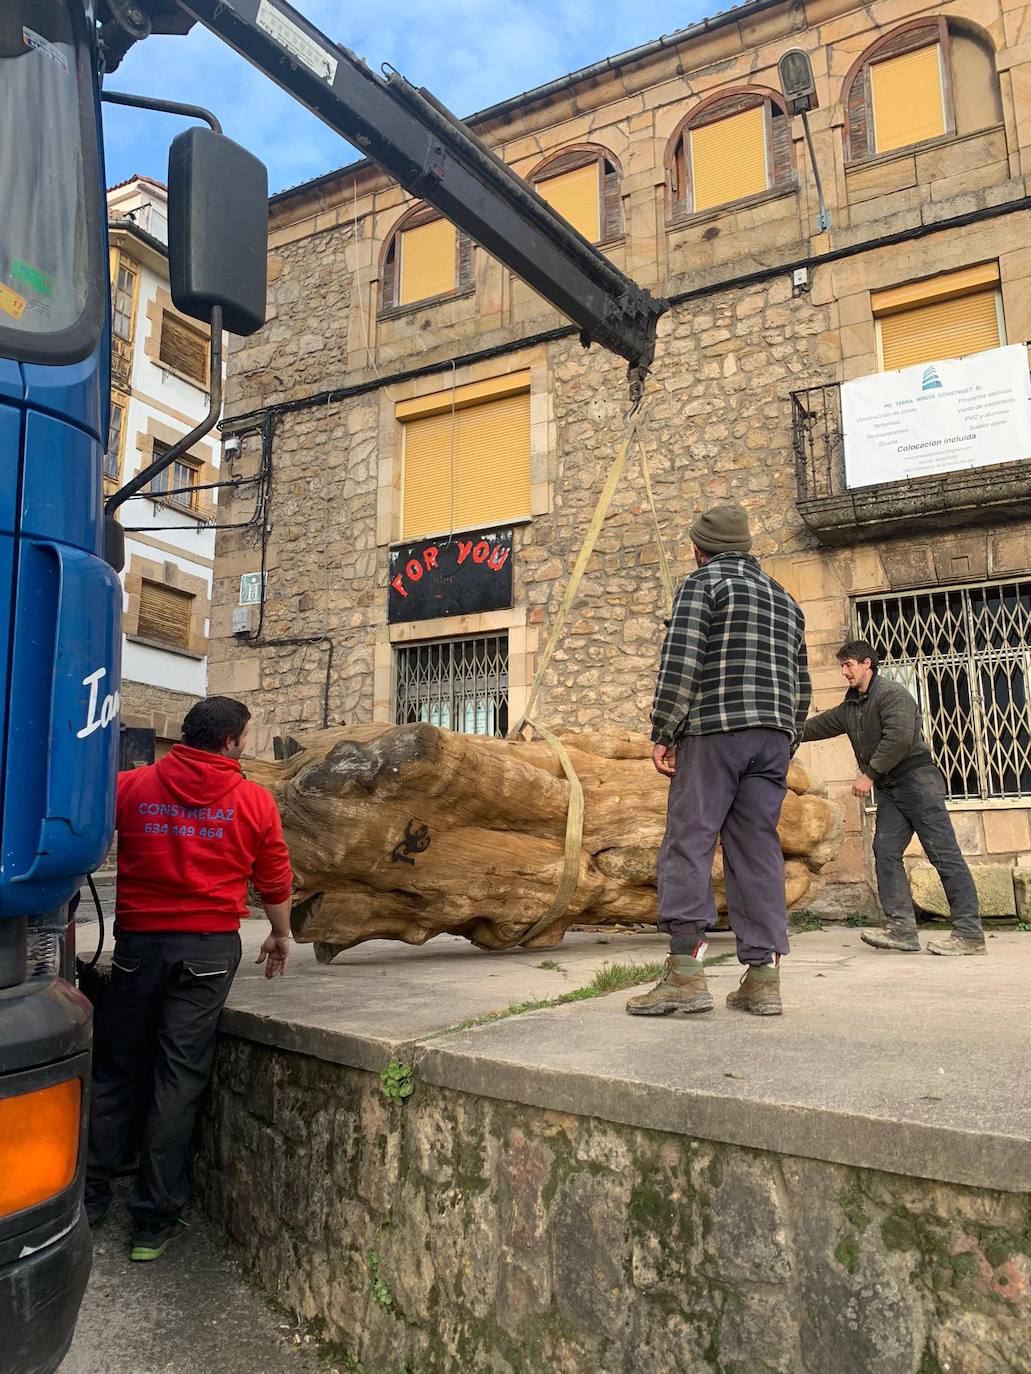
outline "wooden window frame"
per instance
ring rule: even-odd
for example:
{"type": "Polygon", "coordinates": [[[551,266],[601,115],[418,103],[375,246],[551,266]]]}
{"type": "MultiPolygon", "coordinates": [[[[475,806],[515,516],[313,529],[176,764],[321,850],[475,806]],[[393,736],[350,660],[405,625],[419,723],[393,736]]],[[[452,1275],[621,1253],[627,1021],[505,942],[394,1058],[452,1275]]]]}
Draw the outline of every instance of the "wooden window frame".
{"type": "Polygon", "coordinates": [[[194,594],[179,588],[170,586],[156,579],[144,577],[141,582],[141,603],[140,616],[142,620],[142,606],[145,587],[154,587],[182,599],[186,605],[185,637],[182,641],[162,638],[159,634],[137,633],[136,640],[178,654],[189,653],[190,635],[190,626],[194,612],[194,594]]]}
{"type": "MultiPolygon", "coordinates": [[[[174,471],[177,464],[189,469],[199,478],[203,472],[204,464],[203,460],[188,453],[182,453],[174,460],[170,467],[156,477],[141,494],[145,495],[150,499],[182,514],[205,522],[208,518],[201,510],[201,492],[194,487],[192,502],[188,504],[182,496],[171,496],[153,488],[153,481],[167,477],[170,491],[176,489],[173,480],[174,471]]],[[[172,448],[173,444],[158,438],[151,438],[151,462],[172,448]]]]}
{"type": "Polygon", "coordinates": [[[128,420],[129,396],[122,393],[112,392],[110,400],[110,411],[107,443],[105,447],[103,466],[103,477],[106,490],[115,490],[120,483],[124,459],[125,438],[128,420]],[[118,431],[118,439],[114,456],[114,472],[107,472],[108,459],[112,457],[111,448],[111,423],[116,410],[121,411],[121,420],[118,431]]]}
{"type": "Polygon", "coordinates": [[[174,310],[162,307],[159,317],[155,358],[156,365],[204,392],[208,392],[210,379],[210,352],[211,346],[210,331],[203,326],[174,310]],[[178,326],[193,332],[202,340],[204,348],[204,376],[200,379],[165,359],[161,352],[166,322],[171,319],[178,326]]]}
{"type": "Polygon", "coordinates": [[[955,107],[953,97],[952,68],[949,25],[946,16],[910,20],[897,26],[869,46],[849,70],[842,87],[841,102],[844,113],[843,138],[846,167],[854,167],[907,154],[912,150],[935,145],[956,136],[955,107]],[[916,143],[883,151],[876,150],[870,70],[877,62],[909,53],[937,43],[940,49],[945,132],[916,143]]]}
{"type": "Polygon", "coordinates": [[[790,121],[782,95],[769,87],[744,86],[721,90],[700,102],[677,126],[667,145],[666,164],[666,222],[669,227],[740,209],[798,191],[799,184],[790,121]],[[763,191],[699,210],[694,209],[686,143],[691,131],[744,112],[759,105],[764,105],[768,187],[763,191]]]}
{"type": "Polygon", "coordinates": [[[580,144],[566,147],[549,155],[531,171],[526,180],[539,193],[539,184],[554,177],[579,170],[594,163],[598,169],[598,214],[601,237],[595,241],[595,246],[611,245],[624,237],[622,194],[623,171],[619,159],[606,148],[596,144],[580,144]]]}
{"type": "Polygon", "coordinates": [[[111,248],[112,373],[116,380],[127,388],[131,383],[136,332],[140,276],[140,268],[136,260],[118,248],[111,248]],[[128,313],[129,322],[127,335],[118,334],[115,329],[115,322],[119,292],[119,280],[123,267],[133,279],[129,290],[128,313]]]}
{"type": "Polygon", "coordinates": [[[456,286],[448,291],[410,302],[398,302],[400,287],[399,254],[401,235],[409,230],[446,218],[432,207],[421,204],[409,210],[398,222],[387,237],[381,250],[379,268],[379,303],[378,316],[385,319],[435,305],[443,301],[473,294],[475,290],[474,261],[474,244],[471,238],[456,226],[456,286]]]}
{"type": "Polygon", "coordinates": [[[205,579],[185,571],[178,563],[168,560],[161,563],[132,552],[125,572],[124,585],[128,603],[123,616],[123,631],[129,641],[186,658],[203,659],[207,656],[208,640],[205,625],[211,613],[210,591],[205,579]],[[145,580],[192,596],[189,642],[182,648],[139,633],[139,624],[143,584],[145,580]]]}

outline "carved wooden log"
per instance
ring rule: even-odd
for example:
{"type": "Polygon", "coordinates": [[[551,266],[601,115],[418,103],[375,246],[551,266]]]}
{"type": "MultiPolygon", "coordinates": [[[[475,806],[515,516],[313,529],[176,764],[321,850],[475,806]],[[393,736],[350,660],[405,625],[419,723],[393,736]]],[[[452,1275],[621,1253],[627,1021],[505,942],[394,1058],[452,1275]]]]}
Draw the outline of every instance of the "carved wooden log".
{"type": "MultiPolygon", "coordinates": [[[[515,945],[551,907],[561,874],[569,787],[556,754],[544,741],[504,741],[455,733],[420,724],[355,726],[305,737],[301,751],[281,764],[248,763],[248,775],[272,789],[280,808],[296,876],[294,934],[299,941],[315,942],[321,959],[366,940],[389,937],[420,945],[440,932],[460,933],[484,949],[515,945]]],[[[561,735],[584,791],[584,833],[576,888],[563,916],[527,944],[535,949],[558,944],[568,926],[656,920],[655,862],[664,827],[668,784],[653,769],[647,737],[623,731],[561,735]]],[[[811,900],[822,884],[818,871],[841,849],[842,814],[793,762],[778,831],[786,858],[786,892],[791,906],[811,900]]],[[[726,909],[721,857],[717,854],[713,883],[718,907],[726,909]]]]}

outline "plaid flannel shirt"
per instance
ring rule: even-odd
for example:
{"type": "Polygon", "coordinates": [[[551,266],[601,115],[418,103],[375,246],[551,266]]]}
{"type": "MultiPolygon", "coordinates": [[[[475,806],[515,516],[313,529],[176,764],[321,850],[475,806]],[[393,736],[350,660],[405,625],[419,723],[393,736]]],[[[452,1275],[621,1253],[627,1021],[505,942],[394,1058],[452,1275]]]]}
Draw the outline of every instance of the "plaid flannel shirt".
{"type": "Polygon", "coordinates": [[[729,732],[754,727],[776,728],[789,734],[797,745],[810,706],[811,690],[804,634],[804,615],[798,603],[762,570],[754,556],[738,553],[719,554],[687,577],[677,593],[664,642],[652,714],[652,741],[672,745],[682,736],[729,732]]]}

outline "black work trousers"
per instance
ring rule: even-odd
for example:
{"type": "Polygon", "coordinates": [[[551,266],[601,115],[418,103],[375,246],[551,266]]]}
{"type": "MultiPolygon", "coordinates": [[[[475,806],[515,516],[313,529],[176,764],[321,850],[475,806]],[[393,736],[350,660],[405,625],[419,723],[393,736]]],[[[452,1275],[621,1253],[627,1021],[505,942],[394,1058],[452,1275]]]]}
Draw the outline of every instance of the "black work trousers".
{"type": "Polygon", "coordinates": [[[179,1217],[188,1198],[188,1154],[200,1101],[212,1072],[218,1020],[241,957],[239,933],[137,932],[117,932],[110,989],[99,1013],[95,1032],[86,1191],[87,1203],[99,1208],[111,1200],[111,1177],[125,1161],[136,1139],[140,1140],[140,1162],[129,1204],[138,1232],[156,1232],[179,1217]]]}

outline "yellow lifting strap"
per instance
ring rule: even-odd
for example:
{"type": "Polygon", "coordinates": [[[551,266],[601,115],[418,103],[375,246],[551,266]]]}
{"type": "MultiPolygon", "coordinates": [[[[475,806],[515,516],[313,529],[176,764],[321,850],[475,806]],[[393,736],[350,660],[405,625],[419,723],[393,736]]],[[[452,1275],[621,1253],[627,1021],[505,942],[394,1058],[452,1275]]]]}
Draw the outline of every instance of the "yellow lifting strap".
{"type": "Polygon", "coordinates": [[[508,735],[512,740],[528,729],[536,731],[556,753],[569,784],[563,869],[550,909],[520,937],[518,944],[526,944],[563,917],[576,888],[580,870],[584,814],[583,788],[567,751],[558,737],[531,716],[545,676],[595,547],[633,443],[638,443],[645,488],[654,525],[660,572],[667,615],[671,607],[675,588],[659,525],[642,434],[642,420],[637,403],[630,410],[622,444],[610,467],[553,625],[533,679],[524,713],[508,735]]]}

